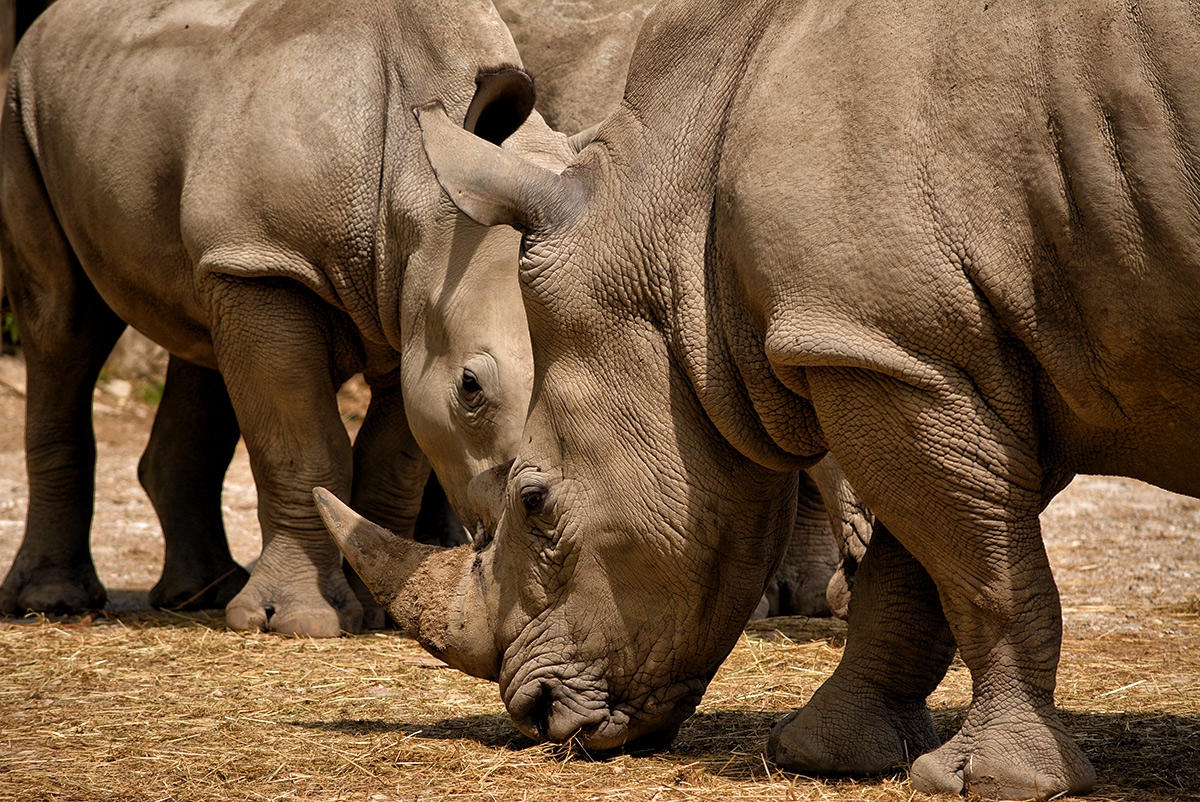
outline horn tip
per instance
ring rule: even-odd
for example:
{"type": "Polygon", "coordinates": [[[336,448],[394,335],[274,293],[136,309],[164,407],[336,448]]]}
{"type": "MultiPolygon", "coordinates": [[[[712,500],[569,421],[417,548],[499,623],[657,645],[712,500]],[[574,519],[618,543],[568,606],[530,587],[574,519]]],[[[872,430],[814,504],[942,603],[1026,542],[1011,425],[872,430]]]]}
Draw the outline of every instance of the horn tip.
{"type": "Polygon", "coordinates": [[[315,503],[322,518],[328,526],[332,517],[336,516],[339,511],[339,507],[344,505],[332,492],[323,487],[314,487],[312,491],[315,503]]]}

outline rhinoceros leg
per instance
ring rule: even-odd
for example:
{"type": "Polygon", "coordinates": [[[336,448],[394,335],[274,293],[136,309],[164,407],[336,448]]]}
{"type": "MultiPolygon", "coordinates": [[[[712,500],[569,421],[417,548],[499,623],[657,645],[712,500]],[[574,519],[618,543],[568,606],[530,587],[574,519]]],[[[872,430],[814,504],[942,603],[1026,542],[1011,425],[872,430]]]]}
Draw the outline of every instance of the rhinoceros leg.
{"type": "Polygon", "coordinates": [[[789,769],[809,773],[871,775],[901,766],[941,744],[924,701],[942,679],[955,650],[955,643],[941,611],[936,588],[924,569],[878,521],[863,562],[858,570],[850,603],[849,635],[840,667],[821,687],[806,706],[777,724],[768,745],[776,762],[789,769]]]}
{"type": "MultiPolygon", "coordinates": [[[[918,790],[964,792],[1000,799],[1047,799],[1057,794],[1086,792],[1095,783],[1094,769],[1057,718],[1053,697],[1061,640],[1061,609],[1037,521],[1044,491],[1028,377],[994,372],[970,378],[950,364],[938,364],[932,381],[919,387],[877,374],[847,369],[810,370],[812,397],[830,445],[852,484],[934,582],[943,612],[935,613],[932,593],[910,589],[864,595],[862,567],[851,606],[851,644],[830,682],[831,693],[818,692],[810,703],[814,713],[793,720],[790,743],[805,741],[851,754],[883,737],[879,720],[896,721],[892,709],[898,688],[913,687],[921,693],[944,668],[947,650],[936,648],[943,614],[973,679],[973,699],[958,735],[913,763],[911,780],[918,790]],[[838,695],[850,692],[861,700],[853,717],[837,713],[838,695]],[[923,607],[898,615],[894,606],[908,599],[925,599],[923,607]],[[837,733],[806,726],[815,719],[841,722],[837,733]],[[898,652],[907,638],[923,648],[898,652]],[[982,398],[980,387],[989,387],[994,397],[982,398]]],[[[865,562],[876,558],[873,539],[865,562]]],[[[989,364],[1003,366],[998,356],[989,364]]]]}
{"type": "MultiPolygon", "coordinates": [[[[26,445],[29,498],[25,537],[0,591],[0,613],[21,613],[30,609],[63,614],[103,606],[106,598],[90,554],[89,533],[92,516],[96,449],[92,421],[92,393],[98,373],[125,326],[95,292],[62,234],[32,166],[22,159],[10,158],[6,159],[5,216],[9,224],[0,236],[0,259],[4,263],[6,288],[16,314],[27,369],[26,445]]],[[[9,147],[22,147],[12,125],[6,133],[9,147]]]]}
{"type": "Polygon", "coordinates": [[[766,590],[770,615],[829,616],[831,611],[826,591],[839,560],[838,547],[830,527],[830,519],[816,485],[808,473],[800,472],[796,518],[788,546],[780,566],[766,590]]]}
{"type": "Polygon", "coordinates": [[[201,609],[225,606],[245,584],[249,574],[231,558],[221,513],[221,495],[224,477],[239,437],[239,428],[221,375],[173,356],[169,360],[163,396],[158,408],[147,447],[139,463],[138,475],[158,514],[165,537],[165,559],[162,577],[150,592],[150,602],[157,607],[169,609],[201,609]]]}
{"type": "Polygon", "coordinates": [[[342,380],[337,361],[341,349],[350,350],[342,332],[343,320],[327,310],[318,299],[274,281],[214,276],[212,294],[214,308],[213,337],[217,360],[246,444],[258,492],[258,509],[264,547],[247,584],[226,607],[226,622],[233,629],[259,629],[315,637],[329,637],[362,629],[362,606],[344,578],[341,555],[324,528],[312,500],[312,487],[325,486],[348,497],[351,485],[352,461],[350,441],[337,409],[336,390],[342,380]]]}
{"type": "MultiPolygon", "coordinates": [[[[429,463],[413,437],[409,428],[399,385],[372,385],[371,401],[354,445],[354,475],[351,505],[363,516],[384,526],[397,536],[412,539],[430,469],[429,463]]],[[[386,620],[386,612],[348,564],[345,573],[364,608],[364,627],[382,628],[386,620]]]]}

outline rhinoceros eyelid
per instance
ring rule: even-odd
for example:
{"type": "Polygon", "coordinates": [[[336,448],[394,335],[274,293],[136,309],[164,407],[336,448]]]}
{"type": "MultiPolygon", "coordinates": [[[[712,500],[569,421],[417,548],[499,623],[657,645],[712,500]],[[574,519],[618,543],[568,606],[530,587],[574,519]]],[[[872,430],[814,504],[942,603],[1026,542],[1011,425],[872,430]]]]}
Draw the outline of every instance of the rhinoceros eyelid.
{"type": "Polygon", "coordinates": [[[468,418],[480,415],[485,407],[490,406],[494,400],[488,388],[494,391],[498,384],[496,363],[494,357],[486,353],[480,353],[472,356],[465,361],[460,370],[456,384],[456,393],[461,410],[468,418]]]}
{"type": "Polygon", "coordinates": [[[483,393],[483,389],[476,374],[468,368],[463,368],[460,380],[460,386],[465,400],[472,406],[476,406],[484,400],[483,393]]]}
{"type": "Polygon", "coordinates": [[[540,476],[526,476],[519,479],[518,492],[519,499],[527,514],[536,514],[543,509],[549,489],[547,484],[540,476]]]}
{"type": "Polygon", "coordinates": [[[548,523],[546,519],[552,507],[550,502],[551,488],[545,476],[532,472],[527,472],[517,477],[515,484],[514,501],[527,522],[530,533],[541,538],[552,538],[552,533],[544,530],[543,524],[548,523]]]}

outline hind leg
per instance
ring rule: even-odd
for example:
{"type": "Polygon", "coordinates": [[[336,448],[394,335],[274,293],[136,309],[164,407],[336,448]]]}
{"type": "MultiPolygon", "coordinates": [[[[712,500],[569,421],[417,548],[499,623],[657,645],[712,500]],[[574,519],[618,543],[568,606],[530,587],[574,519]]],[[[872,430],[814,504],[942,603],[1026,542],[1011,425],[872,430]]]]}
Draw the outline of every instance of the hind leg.
{"type": "Polygon", "coordinates": [[[45,205],[28,203],[5,209],[6,225],[0,227],[0,258],[4,262],[7,290],[18,320],[27,369],[26,443],[29,502],[24,540],[0,589],[0,613],[19,614],[29,610],[66,614],[103,606],[107,599],[91,558],[89,536],[92,515],[96,450],[91,416],[93,387],[101,367],[125,326],[101,299],[87,279],[45,205]],[[19,231],[23,238],[13,237],[12,230],[19,231]]]}
{"type": "Polygon", "coordinates": [[[165,560],[162,576],[150,593],[150,604],[165,609],[202,609],[224,607],[241,589],[250,575],[231,558],[221,513],[221,495],[224,477],[239,437],[239,428],[221,375],[173,356],[169,360],[164,391],[146,450],[139,463],[138,476],[155,508],[163,528],[165,540],[165,560]]]}
{"type": "Polygon", "coordinates": [[[934,743],[924,736],[905,750],[896,750],[897,738],[944,671],[954,642],[973,677],[972,702],[960,730],[950,741],[912,761],[912,786],[926,792],[970,793],[992,799],[1041,800],[1088,791],[1096,780],[1092,765],[1061,723],[1054,708],[1055,677],[1061,643],[1061,613],[1057,591],[1041,540],[1038,517],[1047,489],[1060,480],[1044,478],[1038,461],[1037,432],[1027,382],[1019,372],[986,381],[941,364],[939,382],[921,386],[858,370],[821,369],[809,372],[812,396],[829,443],[851,481],[896,538],[874,533],[851,600],[850,633],[845,654],[836,672],[776,740],[788,746],[786,764],[804,770],[847,771],[874,770],[914,756],[934,743]],[[999,388],[986,398],[979,387],[999,388]]]}

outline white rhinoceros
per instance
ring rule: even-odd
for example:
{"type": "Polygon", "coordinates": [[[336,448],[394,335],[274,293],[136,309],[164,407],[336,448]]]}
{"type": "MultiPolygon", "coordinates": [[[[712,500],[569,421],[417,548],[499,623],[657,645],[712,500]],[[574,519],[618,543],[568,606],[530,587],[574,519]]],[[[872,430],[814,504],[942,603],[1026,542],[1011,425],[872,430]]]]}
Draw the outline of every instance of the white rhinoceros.
{"type": "Polygon", "coordinates": [[[369,525],[327,505],[327,523],[393,613],[431,649],[464,670],[494,679],[516,724],[530,736],[605,748],[669,734],[689,715],[757,600],[787,531],[796,487],[791,472],[830,451],[880,521],[857,576],[844,661],[811,701],[774,731],[770,746],[779,765],[811,773],[875,773],[910,760],[917,789],[1036,800],[1090,789],[1095,772],[1053,709],[1062,612],[1040,535],[1038,513],[1075,472],[1126,474],[1193,497],[1200,494],[1200,26],[1196,7],[1173,2],[886,3],[683,0],[661,4],[642,29],[622,105],[560,177],[462,132],[434,103],[419,111],[428,154],[451,199],[482,224],[513,223],[526,232],[520,270],[535,359],[534,394],[519,453],[510,471],[474,486],[496,529],[490,542],[443,552],[380,540],[391,556],[358,548],[379,539],[369,525]],[[956,645],[973,676],[973,698],[958,733],[940,747],[925,701],[948,667],[956,645]],[[437,575],[453,590],[432,594],[420,582],[437,575]]]}
{"type": "MultiPolygon", "coordinates": [[[[529,399],[531,359],[515,276],[516,233],[472,224],[443,198],[422,150],[412,104],[442,95],[453,118],[497,143],[522,124],[533,104],[509,31],[488,2],[257,0],[132,3],[121,0],[59,0],[31,27],[15,54],[3,123],[0,246],[7,288],[18,316],[28,373],[27,441],[30,499],[25,539],[0,592],[0,612],[69,611],[104,603],[88,546],[94,466],[89,404],[97,371],[126,323],[139,329],[171,351],[165,392],[139,473],[162,520],[166,541],[165,573],[150,597],[158,605],[226,603],[229,625],[325,637],[360,628],[362,612],[311,502],[311,485],[326,483],[364,512],[410,530],[431,461],[457,510],[470,522],[465,488],[473,475],[513,455],[529,399]],[[240,431],[246,441],[259,492],[264,551],[249,579],[230,557],[219,513],[222,476],[240,431]],[[337,413],[334,392],[356,371],[366,372],[373,399],[353,449],[337,413]]],[[[551,132],[535,114],[509,142],[550,166],[569,157],[564,138],[551,132]]]]}
{"type": "MultiPolygon", "coordinates": [[[[537,82],[536,108],[554,129],[570,133],[583,132],[571,140],[586,143],[592,127],[616,108],[622,97],[627,70],[638,32],[655,3],[637,0],[496,0],[496,7],[510,28],[525,65],[537,82]]],[[[844,619],[857,560],[862,557],[873,520],[831,458],[812,466],[810,478],[800,476],[797,515],[788,547],[754,615],[839,615],[844,619]]]]}

